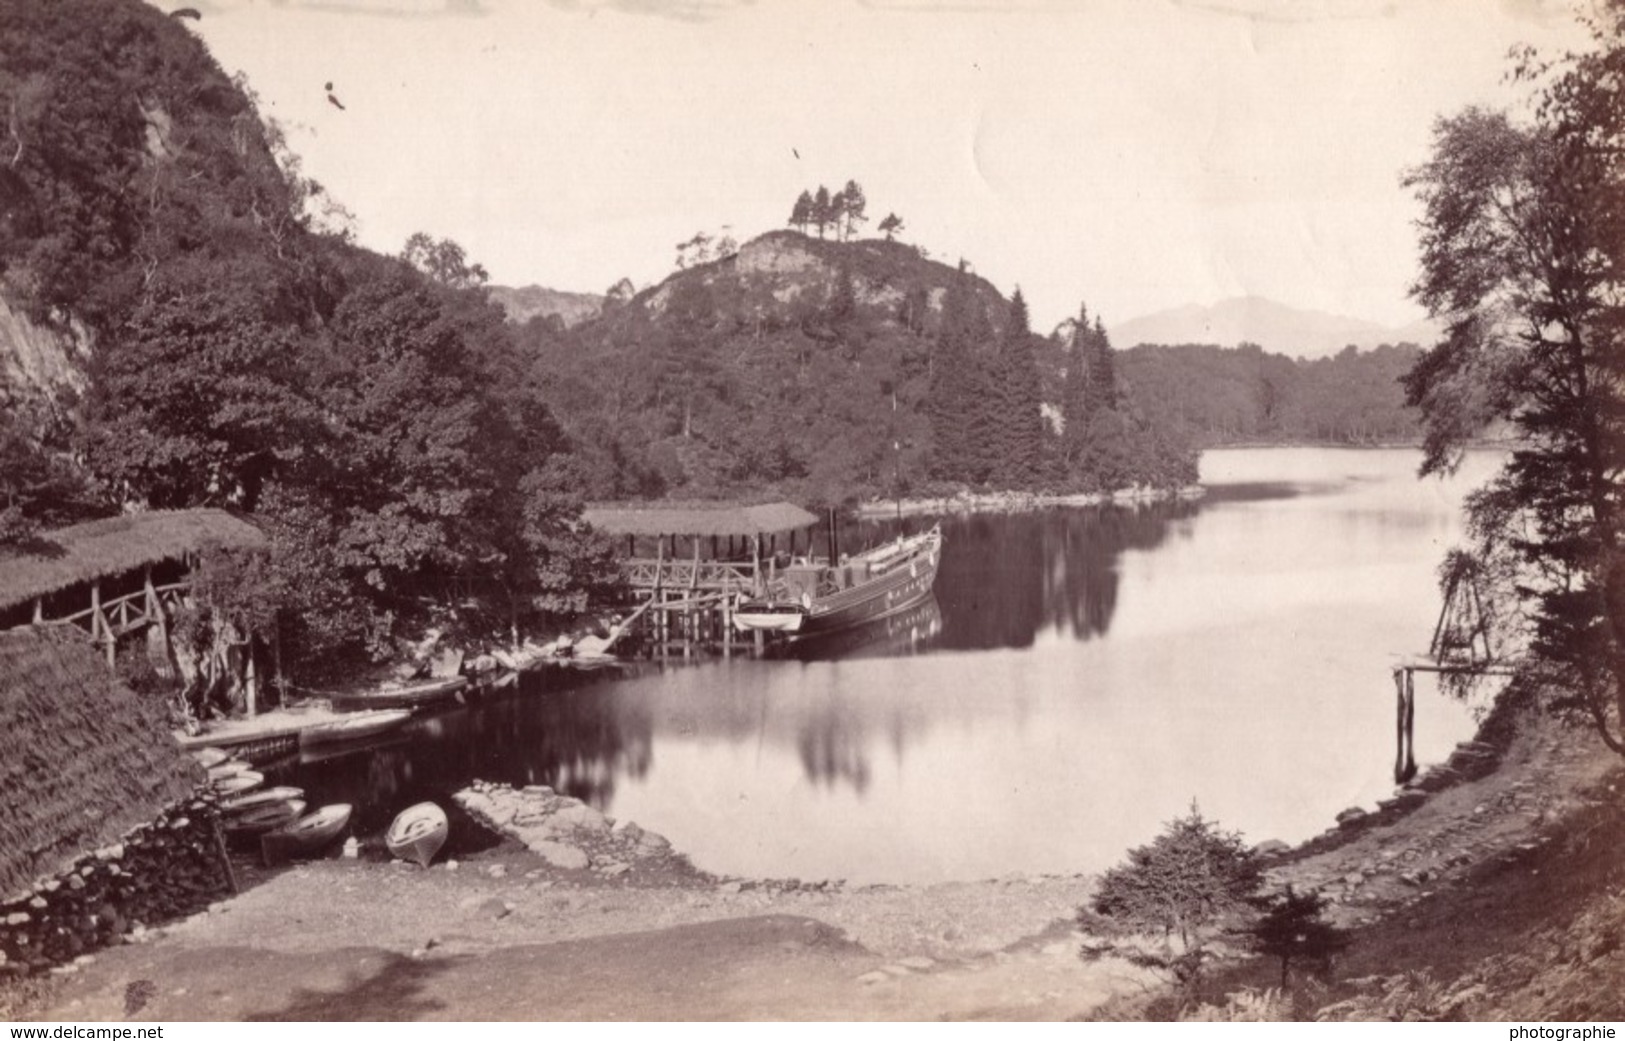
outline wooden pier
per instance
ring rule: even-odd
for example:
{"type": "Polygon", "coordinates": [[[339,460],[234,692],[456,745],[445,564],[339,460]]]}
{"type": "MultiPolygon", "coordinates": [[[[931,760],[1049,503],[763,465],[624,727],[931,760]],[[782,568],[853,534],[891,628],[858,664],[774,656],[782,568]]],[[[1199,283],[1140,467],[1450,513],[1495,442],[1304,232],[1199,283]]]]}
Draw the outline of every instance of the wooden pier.
{"type": "MultiPolygon", "coordinates": [[[[729,502],[656,502],[630,504],[596,503],[584,510],[584,519],[625,546],[621,566],[624,579],[641,602],[633,615],[621,624],[624,631],[639,620],[658,657],[694,655],[701,648],[714,647],[729,656],[743,638],[734,632],[732,615],[741,598],[761,594],[776,578],[780,560],[812,550],[810,530],[818,517],[800,508],[784,502],[747,505],[729,502]]],[[[759,649],[762,637],[758,632],[751,643],[759,649]]]]}
{"type": "Polygon", "coordinates": [[[1458,552],[1447,558],[1441,610],[1426,655],[1399,659],[1390,669],[1396,692],[1396,756],[1394,772],[1395,783],[1405,784],[1417,775],[1414,753],[1415,677],[1418,672],[1447,676],[1511,677],[1518,662],[1499,656],[1492,645],[1490,619],[1480,592],[1478,567],[1471,557],[1458,552]]]}

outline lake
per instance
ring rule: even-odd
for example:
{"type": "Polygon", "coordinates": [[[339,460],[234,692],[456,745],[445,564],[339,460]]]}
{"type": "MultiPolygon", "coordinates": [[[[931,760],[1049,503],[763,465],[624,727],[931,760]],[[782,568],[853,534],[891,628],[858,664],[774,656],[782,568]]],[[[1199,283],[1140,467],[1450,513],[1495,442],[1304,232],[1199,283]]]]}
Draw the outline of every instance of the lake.
{"type": "MultiPolygon", "coordinates": [[[[275,771],[309,788],[312,800],[358,802],[362,827],[380,828],[409,800],[444,796],[472,779],[549,784],[663,834],[701,868],[728,875],[904,883],[1103,870],[1196,802],[1205,815],[1253,840],[1300,841],[1330,826],[1337,811],[1383,798],[1393,790],[1395,655],[1425,651],[1439,608],[1433,573],[1445,550],[1461,541],[1460,499],[1494,470],[1498,456],[1474,454],[1456,479],[1417,481],[1414,450],[1222,449],[1203,454],[1204,500],[941,518],[946,543],[933,601],[895,619],[771,661],[746,658],[649,667],[640,674],[475,705],[416,722],[396,745],[275,771]]],[[[1419,677],[1415,753],[1425,767],[1473,733],[1473,713],[1419,677]]],[[[898,521],[847,527],[842,547],[891,536],[898,521]]],[[[932,519],[902,521],[912,531],[932,519]]]]}

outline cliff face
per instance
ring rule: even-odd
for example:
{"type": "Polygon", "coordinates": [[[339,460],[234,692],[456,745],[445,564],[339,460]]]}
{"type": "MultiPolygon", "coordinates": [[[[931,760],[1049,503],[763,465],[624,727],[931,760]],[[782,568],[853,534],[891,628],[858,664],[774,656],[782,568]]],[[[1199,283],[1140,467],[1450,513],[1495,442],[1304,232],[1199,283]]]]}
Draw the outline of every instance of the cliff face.
{"type": "Polygon", "coordinates": [[[537,285],[520,287],[490,286],[488,292],[491,298],[503,307],[509,321],[518,324],[523,324],[533,318],[557,315],[566,329],[597,316],[602,310],[605,298],[599,295],[555,290],[537,285]]]}
{"type": "MultiPolygon", "coordinates": [[[[714,290],[736,293],[751,312],[758,314],[788,313],[787,306],[799,303],[816,305],[829,298],[843,272],[851,277],[854,299],[861,306],[891,313],[904,307],[910,294],[918,296],[927,311],[939,314],[949,285],[960,276],[954,268],[926,258],[909,245],[875,239],[846,242],[816,239],[794,231],[777,230],[747,241],[736,254],[677,273],[658,285],[636,297],[654,313],[663,313],[676,288],[684,282],[699,282],[714,290]]],[[[996,324],[1001,323],[1008,303],[995,287],[985,279],[971,273],[968,278],[971,289],[996,324]]]]}
{"type": "Polygon", "coordinates": [[[88,386],[87,368],[90,356],[89,335],[76,321],[63,330],[37,325],[0,294],[0,397],[7,397],[14,403],[43,404],[54,410],[70,405],[88,386]]]}

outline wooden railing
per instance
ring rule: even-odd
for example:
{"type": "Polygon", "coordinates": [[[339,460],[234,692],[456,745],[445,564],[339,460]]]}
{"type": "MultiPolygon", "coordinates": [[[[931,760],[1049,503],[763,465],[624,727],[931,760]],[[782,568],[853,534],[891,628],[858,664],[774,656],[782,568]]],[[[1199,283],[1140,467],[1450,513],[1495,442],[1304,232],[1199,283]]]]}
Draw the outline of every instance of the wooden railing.
{"type": "Polygon", "coordinates": [[[162,586],[149,586],[139,591],[105,602],[93,602],[92,607],[58,619],[46,619],[50,621],[68,622],[84,628],[94,637],[111,636],[115,638],[152,624],[157,624],[182,603],[190,586],[189,582],[182,581],[162,586]]]}
{"type": "Polygon", "coordinates": [[[622,562],[623,573],[629,585],[640,590],[734,591],[754,589],[756,581],[755,570],[749,562],[634,559],[622,562]]]}

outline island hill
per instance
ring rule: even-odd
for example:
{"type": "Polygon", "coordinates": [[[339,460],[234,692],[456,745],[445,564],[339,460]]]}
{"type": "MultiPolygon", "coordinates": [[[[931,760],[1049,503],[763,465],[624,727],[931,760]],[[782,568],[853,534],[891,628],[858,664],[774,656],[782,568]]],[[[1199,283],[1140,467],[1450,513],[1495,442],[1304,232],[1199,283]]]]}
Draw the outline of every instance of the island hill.
{"type": "MultiPolygon", "coordinates": [[[[1233,443],[1396,444],[1419,440],[1419,416],[1405,404],[1399,378],[1421,354],[1415,342],[1345,348],[1325,358],[1294,357],[1250,344],[1139,343],[1123,351],[1086,307],[1045,336],[1029,332],[1019,289],[1008,299],[986,278],[930,259],[916,246],[889,240],[834,241],[786,230],[766,234],[635,294],[624,280],[604,297],[561,296],[556,310],[537,311],[548,290],[492,290],[545,370],[548,403],[594,462],[594,495],[605,498],[765,493],[811,502],[948,495],[957,490],[1095,493],[1135,486],[1166,489],[1194,479],[1191,448],[1233,443]],[[1043,422],[1023,424],[1035,403],[1043,422]],[[952,380],[938,362],[960,370],[952,380]]],[[[1328,318],[1328,336],[1349,323],[1328,318]]]]}
{"type": "Polygon", "coordinates": [[[594,498],[762,494],[818,504],[957,489],[1096,492],[1135,486],[1174,488],[1194,480],[1194,451],[1140,410],[1130,387],[1113,373],[1111,345],[1097,319],[1049,337],[1033,333],[1019,288],[1008,298],[965,262],[952,266],[927,258],[917,246],[882,239],[832,240],[786,230],[763,234],[721,257],[694,265],[627,299],[607,297],[598,316],[570,324],[545,317],[528,320],[518,337],[541,366],[546,400],[589,460],[594,498]]]}

